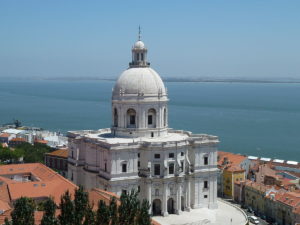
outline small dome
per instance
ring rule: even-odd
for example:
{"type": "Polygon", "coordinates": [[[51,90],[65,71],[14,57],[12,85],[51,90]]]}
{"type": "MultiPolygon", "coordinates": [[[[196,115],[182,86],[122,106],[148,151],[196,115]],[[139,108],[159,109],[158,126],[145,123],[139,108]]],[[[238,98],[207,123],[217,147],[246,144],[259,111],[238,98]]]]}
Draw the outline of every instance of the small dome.
{"type": "Polygon", "coordinates": [[[133,96],[141,95],[146,97],[149,96],[166,96],[166,90],[163,82],[159,75],[152,69],[148,67],[143,68],[130,68],[126,70],[121,74],[114,87],[113,92],[113,97],[117,98],[121,95],[135,95],[133,96]]]}
{"type": "Polygon", "coordinates": [[[145,44],[141,41],[140,40],[138,41],[134,44],[134,48],[139,49],[144,49],[145,48],[145,44]]]}

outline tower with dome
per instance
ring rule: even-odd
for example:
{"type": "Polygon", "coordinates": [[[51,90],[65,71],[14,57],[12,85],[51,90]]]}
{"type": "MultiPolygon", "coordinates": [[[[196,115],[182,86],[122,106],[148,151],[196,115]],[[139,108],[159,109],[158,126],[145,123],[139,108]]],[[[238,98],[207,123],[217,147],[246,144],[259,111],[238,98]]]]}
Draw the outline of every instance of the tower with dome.
{"type": "Polygon", "coordinates": [[[205,134],[193,134],[188,131],[169,129],[168,118],[168,95],[167,90],[159,74],[151,68],[147,58],[148,49],[139,37],[138,41],[132,46],[132,60],[129,64],[129,68],[122,73],[115,84],[112,93],[112,115],[111,128],[95,130],[68,131],[69,146],[68,167],[68,178],[78,185],[83,185],[86,189],[99,188],[119,194],[134,189],[138,190],[140,199],[147,199],[151,205],[151,215],[158,215],[179,214],[183,211],[188,211],[192,208],[217,208],[217,146],[219,142],[218,137],[205,134]]]}

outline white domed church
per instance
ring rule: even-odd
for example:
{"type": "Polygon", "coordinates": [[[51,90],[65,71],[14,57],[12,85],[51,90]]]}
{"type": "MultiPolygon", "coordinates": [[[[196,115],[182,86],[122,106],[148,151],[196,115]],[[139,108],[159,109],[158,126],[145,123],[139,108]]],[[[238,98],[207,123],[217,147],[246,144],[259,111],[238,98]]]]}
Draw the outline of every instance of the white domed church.
{"type": "Polygon", "coordinates": [[[217,151],[218,137],[205,134],[193,134],[188,131],[170,129],[168,125],[168,93],[161,78],[157,72],[151,68],[147,58],[147,49],[144,43],[139,39],[132,48],[132,60],[129,64],[129,68],[120,75],[112,91],[112,127],[106,129],[73,131],[68,132],[69,143],[68,172],[68,178],[75,183],[88,189],[96,187],[110,191],[120,195],[133,189],[139,190],[140,198],[146,199],[151,203],[151,215],[158,215],[179,214],[183,211],[188,211],[192,208],[217,208],[217,151]]]}

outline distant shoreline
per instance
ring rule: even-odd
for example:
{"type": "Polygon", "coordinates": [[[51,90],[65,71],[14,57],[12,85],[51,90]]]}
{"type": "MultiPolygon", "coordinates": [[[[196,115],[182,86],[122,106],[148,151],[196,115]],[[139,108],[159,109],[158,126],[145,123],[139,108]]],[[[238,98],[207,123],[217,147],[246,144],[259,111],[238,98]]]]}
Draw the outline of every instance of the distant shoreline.
{"type": "MultiPolygon", "coordinates": [[[[231,78],[227,78],[229,79],[223,78],[214,78],[210,79],[204,78],[164,78],[163,81],[165,82],[192,83],[263,83],[268,83],[281,84],[279,83],[286,84],[294,84],[292,83],[298,84],[300,83],[300,79],[291,80],[287,79],[288,80],[280,79],[269,80],[267,79],[251,79],[231,78]]],[[[35,77],[29,78],[5,78],[5,77],[1,79],[3,80],[12,81],[28,81],[32,80],[41,81],[110,81],[114,82],[118,78],[108,78],[86,77],[66,77],[44,78],[33,78],[35,77]]]]}

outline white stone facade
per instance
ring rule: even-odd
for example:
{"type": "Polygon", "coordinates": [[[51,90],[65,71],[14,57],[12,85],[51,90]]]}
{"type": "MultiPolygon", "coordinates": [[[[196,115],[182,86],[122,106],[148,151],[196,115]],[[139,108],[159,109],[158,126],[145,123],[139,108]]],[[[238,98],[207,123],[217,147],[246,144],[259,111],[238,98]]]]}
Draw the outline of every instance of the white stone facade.
{"type": "Polygon", "coordinates": [[[218,137],[204,134],[192,134],[191,132],[168,129],[168,104],[167,91],[160,77],[149,65],[147,61],[147,50],[143,42],[139,40],[132,48],[132,61],[129,68],[123,72],[115,85],[112,95],[112,127],[95,131],[89,130],[68,132],[69,142],[69,155],[68,178],[78,185],[82,185],[87,189],[96,187],[112,191],[119,195],[124,191],[135,189],[140,191],[140,198],[148,199],[151,205],[151,214],[156,215],[167,215],[171,213],[180,214],[181,211],[188,211],[192,208],[217,208],[217,151],[218,137]]]}

